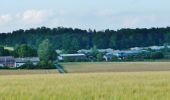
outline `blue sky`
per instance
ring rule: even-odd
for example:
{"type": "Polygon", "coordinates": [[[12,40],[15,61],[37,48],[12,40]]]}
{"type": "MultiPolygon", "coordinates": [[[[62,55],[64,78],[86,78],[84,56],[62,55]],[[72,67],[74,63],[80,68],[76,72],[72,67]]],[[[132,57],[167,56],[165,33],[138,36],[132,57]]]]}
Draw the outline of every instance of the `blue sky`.
{"type": "Polygon", "coordinates": [[[114,30],[122,28],[142,28],[159,27],[163,27],[170,26],[170,0],[4,0],[0,2],[0,32],[8,32],[19,29],[26,29],[39,27],[43,26],[50,27],[58,27],[58,26],[78,28],[85,29],[90,29],[88,28],[100,30],[108,29],[114,29],[114,30]]]}

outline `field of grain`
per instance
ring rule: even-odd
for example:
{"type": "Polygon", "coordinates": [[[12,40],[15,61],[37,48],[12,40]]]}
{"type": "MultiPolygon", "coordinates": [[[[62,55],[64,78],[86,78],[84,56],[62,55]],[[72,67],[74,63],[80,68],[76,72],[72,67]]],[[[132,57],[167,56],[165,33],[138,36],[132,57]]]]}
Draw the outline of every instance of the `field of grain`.
{"type": "Polygon", "coordinates": [[[56,74],[59,72],[55,69],[53,70],[0,70],[0,75],[21,75],[34,74],[56,74]]]}
{"type": "Polygon", "coordinates": [[[77,74],[65,74],[61,75],[59,74],[37,75],[22,75],[10,76],[12,75],[4,76],[0,76],[0,100],[170,100],[170,72],[116,72],[114,73],[99,73],[77,74]]]}
{"type": "Polygon", "coordinates": [[[93,62],[95,63],[91,62],[93,63],[61,63],[61,64],[67,72],[72,73],[81,73],[98,72],[135,72],[152,71],[170,71],[170,62],[93,62]]]}

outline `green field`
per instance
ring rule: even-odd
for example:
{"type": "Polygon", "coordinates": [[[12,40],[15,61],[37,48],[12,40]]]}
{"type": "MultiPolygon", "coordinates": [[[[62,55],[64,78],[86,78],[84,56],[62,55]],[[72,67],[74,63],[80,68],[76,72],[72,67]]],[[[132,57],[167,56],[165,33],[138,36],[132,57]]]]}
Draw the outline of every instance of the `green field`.
{"type": "Polygon", "coordinates": [[[135,72],[152,71],[170,71],[170,62],[93,62],[95,63],[91,62],[93,63],[61,63],[61,64],[68,73],[81,73],[98,72],[135,72]]]}
{"type": "Polygon", "coordinates": [[[77,74],[67,74],[61,75],[57,74],[41,75],[32,75],[0,76],[0,100],[169,100],[170,98],[170,72],[117,72],[115,73],[99,73],[77,74]]]}

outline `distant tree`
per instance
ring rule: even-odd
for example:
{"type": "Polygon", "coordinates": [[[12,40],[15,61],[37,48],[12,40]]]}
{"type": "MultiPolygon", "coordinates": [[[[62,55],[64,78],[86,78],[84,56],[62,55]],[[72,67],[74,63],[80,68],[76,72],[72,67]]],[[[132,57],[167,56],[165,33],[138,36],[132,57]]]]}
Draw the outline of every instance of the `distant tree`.
{"type": "Polygon", "coordinates": [[[122,60],[127,61],[133,61],[134,59],[134,55],[129,55],[123,58],[125,59],[122,60]]]}
{"type": "Polygon", "coordinates": [[[97,56],[97,61],[103,61],[104,60],[103,55],[103,54],[99,52],[96,56],[97,56]]]}
{"type": "Polygon", "coordinates": [[[4,47],[2,46],[0,46],[0,56],[3,56],[4,54],[4,47]]]}
{"type": "Polygon", "coordinates": [[[10,56],[11,54],[11,52],[9,50],[5,50],[3,46],[0,46],[0,56],[10,56]]]}
{"type": "Polygon", "coordinates": [[[163,53],[159,51],[160,52],[152,52],[151,55],[151,59],[160,59],[164,58],[164,57],[163,53]]]}
{"type": "Polygon", "coordinates": [[[93,57],[97,58],[97,55],[99,52],[96,46],[93,46],[93,48],[91,48],[91,52],[93,57]]]}
{"type": "Polygon", "coordinates": [[[57,54],[55,50],[51,44],[50,43],[48,39],[47,39],[43,41],[42,42],[39,46],[38,51],[38,56],[39,56],[41,61],[46,61],[44,62],[52,61],[56,60],[57,56],[57,54]]]}
{"type": "Polygon", "coordinates": [[[38,49],[38,47],[41,43],[43,40],[48,39],[50,40],[50,44],[56,49],[64,50],[65,51],[69,53],[70,52],[74,52],[78,49],[89,49],[93,47],[93,45],[95,45],[100,49],[111,48],[123,50],[121,49],[127,49],[133,47],[144,47],[156,45],[162,45],[165,43],[169,44],[170,42],[170,27],[162,28],[152,28],[148,29],[144,28],[140,29],[139,28],[135,29],[121,29],[116,31],[107,29],[108,30],[102,31],[84,30],[78,29],[66,28],[60,27],[51,29],[49,28],[43,27],[39,27],[34,29],[32,28],[28,30],[20,30],[14,31],[10,33],[0,33],[0,45],[6,46],[10,46],[15,47],[15,45],[19,45],[26,44],[34,48],[38,49]]]}
{"type": "Polygon", "coordinates": [[[23,65],[18,68],[20,69],[35,69],[35,65],[31,62],[29,61],[27,62],[23,65]]]}
{"type": "Polygon", "coordinates": [[[36,69],[55,69],[56,68],[53,62],[54,61],[48,60],[50,61],[42,61],[44,60],[40,61],[36,66],[36,69]]]}
{"type": "Polygon", "coordinates": [[[110,47],[112,48],[116,48],[116,36],[114,35],[112,35],[110,39],[110,47]]]}
{"type": "Polygon", "coordinates": [[[113,55],[111,60],[114,61],[118,61],[118,57],[113,55]]]}
{"type": "Polygon", "coordinates": [[[73,38],[71,42],[71,46],[70,44],[69,48],[70,46],[69,50],[73,50],[69,53],[75,53],[80,49],[80,45],[79,41],[75,38],[73,38]]]}
{"type": "Polygon", "coordinates": [[[33,57],[37,56],[37,50],[32,48],[25,44],[19,46],[15,49],[14,53],[15,51],[16,56],[21,57],[33,57]]]}

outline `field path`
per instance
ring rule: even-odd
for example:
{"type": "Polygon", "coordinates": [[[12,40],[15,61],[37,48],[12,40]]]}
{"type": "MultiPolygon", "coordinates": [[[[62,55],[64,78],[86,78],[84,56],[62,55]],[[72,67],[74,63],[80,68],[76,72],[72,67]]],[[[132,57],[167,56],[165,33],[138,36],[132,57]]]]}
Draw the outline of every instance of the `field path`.
{"type": "Polygon", "coordinates": [[[56,68],[60,74],[66,73],[65,72],[65,71],[63,67],[59,64],[55,64],[56,68]]]}

